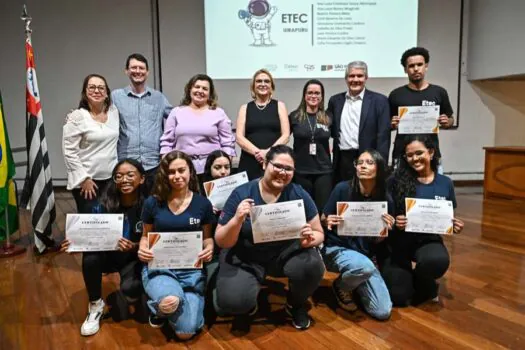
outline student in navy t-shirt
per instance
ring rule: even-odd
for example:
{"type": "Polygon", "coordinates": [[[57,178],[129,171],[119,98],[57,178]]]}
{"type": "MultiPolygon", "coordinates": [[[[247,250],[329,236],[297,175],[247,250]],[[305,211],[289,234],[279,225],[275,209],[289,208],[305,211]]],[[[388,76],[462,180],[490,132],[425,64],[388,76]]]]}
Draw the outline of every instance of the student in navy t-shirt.
{"type": "MultiPolygon", "coordinates": [[[[147,232],[178,232],[203,231],[203,249],[198,257],[203,262],[209,262],[213,255],[213,240],[211,232],[211,227],[214,220],[212,206],[208,199],[198,193],[199,187],[195,169],[191,160],[187,155],[179,151],[172,151],[164,156],[160,164],[152,194],[145,202],[142,217],[144,225],[144,230],[138,253],[140,260],[146,263],[153,259],[153,253],[148,247],[147,232]]],[[[201,269],[175,270],[171,269],[151,270],[145,265],[142,272],[142,277],[145,291],[150,299],[148,304],[153,315],[150,318],[150,326],[155,327],[162,327],[167,320],[179,339],[184,340],[191,338],[203,327],[204,321],[203,312],[204,308],[205,276],[201,269]]]]}
{"type": "MultiPolygon", "coordinates": [[[[87,336],[96,334],[100,328],[100,321],[104,313],[105,304],[102,298],[102,273],[107,272],[118,272],[120,276],[120,289],[117,295],[124,304],[137,302],[142,293],[142,285],[140,273],[142,266],[136,254],[142,233],[142,223],[140,218],[145,192],[145,170],[140,163],[132,159],[122,159],[115,167],[112,172],[112,180],[102,193],[100,199],[100,203],[93,208],[93,213],[124,213],[123,237],[119,241],[117,251],[83,252],[82,257],[82,272],[89,299],[88,314],[81,328],[81,335],[87,336]]],[[[123,305],[118,317],[127,318],[129,309],[127,305],[123,305]]],[[[71,241],[65,239],[61,245],[61,251],[67,251],[71,241]]]]}
{"type": "MultiPolygon", "coordinates": [[[[380,273],[371,260],[376,254],[385,237],[347,237],[338,235],[337,226],[342,222],[342,217],[337,215],[337,202],[354,202],[369,201],[380,202],[387,201],[388,211],[393,209],[392,199],[386,192],[387,165],[380,153],[372,148],[363,151],[355,162],[356,176],[349,181],[340,182],[333,190],[326,204],[321,220],[327,227],[325,246],[322,251],[327,270],[341,273],[332,286],[339,305],[347,311],[354,311],[358,308],[351,297],[358,297],[366,312],[376,319],[384,320],[389,319],[392,305],[388,291],[380,273]]],[[[386,228],[390,230],[395,222],[394,218],[389,214],[384,214],[382,219],[386,228]]]]}
{"type": "Polygon", "coordinates": [[[228,199],[223,209],[215,236],[216,242],[222,249],[220,256],[217,283],[217,298],[216,302],[217,312],[243,316],[236,320],[244,320],[243,327],[248,327],[251,316],[257,311],[257,296],[266,274],[289,277],[289,291],[287,298],[286,311],[291,315],[293,325],[299,329],[306,329],[311,325],[306,306],[307,300],[317,288],[324,274],[324,264],[317,248],[323,242],[324,236],[315,204],[306,191],[298,185],[291,183],[295,168],[293,152],[288,146],[278,145],[270,148],[263,165],[264,176],[242,185],[235,189],[228,199]],[[249,214],[252,206],[274,203],[280,203],[299,199],[303,200],[307,224],[302,227],[300,239],[254,244],[251,222],[249,214]]]}
{"type": "MultiPolygon", "coordinates": [[[[430,135],[412,135],[405,137],[403,147],[403,155],[400,159],[399,167],[389,181],[389,185],[394,201],[396,219],[395,230],[389,238],[389,243],[391,247],[391,255],[382,267],[382,273],[389,290],[394,306],[416,305],[431,299],[438,302],[438,285],[436,280],[444,275],[449,266],[450,260],[448,252],[440,235],[419,233],[405,232],[407,222],[405,204],[405,198],[418,198],[436,200],[450,200],[456,208],[456,201],[452,179],[437,173],[439,159],[436,156],[436,148],[430,135]],[[417,264],[412,270],[412,260],[417,264]]],[[[460,219],[453,218],[453,233],[460,233],[464,225],[460,219]]]]}

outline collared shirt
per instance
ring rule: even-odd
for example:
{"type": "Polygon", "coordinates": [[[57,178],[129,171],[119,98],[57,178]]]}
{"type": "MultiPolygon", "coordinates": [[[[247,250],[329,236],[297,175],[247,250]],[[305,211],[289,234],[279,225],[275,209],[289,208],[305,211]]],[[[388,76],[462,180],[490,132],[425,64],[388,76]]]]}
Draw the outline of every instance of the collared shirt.
{"type": "Polygon", "coordinates": [[[119,161],[126,158],[131,158],[141,162],[145,169],[147,170],[157,167],[160,161],[160,138],[163,132],[164,119],[168,116],[173,107],[162,93],[146,86],[145,93],[140,95],[136,94],[132,91],[130,86],[112,91],[112,99],[120,114],[120,130],[117,148],[118,156],[119,161]]]}
{"type": "Polygon", "coordinates": [[[360,120],[362,105],[365,90],[364,88],[358,96],[351,96],[347,91],[346,96],[346,100],[342,111],[340,125],[340,130],[339,145],[341,150],[346,150],[359,149],[359,132],[360,120]]]}

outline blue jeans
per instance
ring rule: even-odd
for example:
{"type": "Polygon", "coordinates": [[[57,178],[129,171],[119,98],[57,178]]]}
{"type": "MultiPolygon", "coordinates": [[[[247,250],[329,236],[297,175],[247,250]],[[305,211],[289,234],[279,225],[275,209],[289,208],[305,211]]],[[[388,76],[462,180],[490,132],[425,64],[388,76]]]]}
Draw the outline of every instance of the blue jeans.
{"type": "Polygon", "coordinates": [[[384,320],[389,319],[392,307],[392,304],[387,287],[379,272],[371,260],[366,256],[356,251],[347,248],[336,246],[327,246],[323,251],[323,257],[326,267],[329,271],[341,273],[339,277],[341,281],[340,287],[348,291],[354,291],[358,296],[366,312],[373,317],[380,320],[384,320]]]}
{"type": "Polygon", "coordinates": [[[144,289],[149,298],[148,305],[152,313],[158,316],[167,318],[171,326],[176,334],[195,334],[204,326],[204,314],[203,316],[205,298],[204,297],[206,279],[204,273],[200,270],[150,270],[145,265],[142,271],[142,278],[144,289]],[[158,304],[167,296],[174,296],[178,297],[180,301],[177,310],[172,315],[165,315],[159,312],[158,304]]]}

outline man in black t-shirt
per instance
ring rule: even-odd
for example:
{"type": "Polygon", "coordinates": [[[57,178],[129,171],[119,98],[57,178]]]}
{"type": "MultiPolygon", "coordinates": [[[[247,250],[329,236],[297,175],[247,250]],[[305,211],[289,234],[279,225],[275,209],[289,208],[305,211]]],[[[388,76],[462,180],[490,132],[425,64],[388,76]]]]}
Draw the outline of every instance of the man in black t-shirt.
{"type": "MultiPolygon", "coordinates": [[[[440,115],[438,120],[440,127],[446,129],[452,127],[454,122],[453,113],[447,91],[440,86],[431,84],[425,79],[425,75],[428,69],[429,57],[430,59],[428,50],[422,47],[415,47],[405,51],[402,56],[401,63],[409,80],[408,84],[397,88],[390,93],[389,98],[391,117],[391,123],[392,129],[397,129],[399,123],[398,108],[402,106],[427,106],[440,105],[440,115]]],[[[393,165],[403,154],[402,148],[404,135],[397,133],[395,140],[393,154],[393,165]]],[[[437,134],[433,134],[433,138],[436,145],[437,157],[441,159],[441,154],[439,150],[439,142],[437,134]]]]}

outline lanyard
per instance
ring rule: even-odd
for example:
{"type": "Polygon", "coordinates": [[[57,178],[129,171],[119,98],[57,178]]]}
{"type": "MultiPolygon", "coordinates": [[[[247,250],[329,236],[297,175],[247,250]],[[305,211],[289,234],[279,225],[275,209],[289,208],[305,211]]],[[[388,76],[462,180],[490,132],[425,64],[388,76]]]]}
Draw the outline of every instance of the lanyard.
{"type": "Polygon", "coordinates": [[[307,123],[310,129],[311,133],[311,142],[314,143],[315,129],[316,129],[317,119],[315,114],[314,116],[314,121],[313,126],[311,125],[310,120],[310,116],[311,115],[307,114],[307,123]]]}

